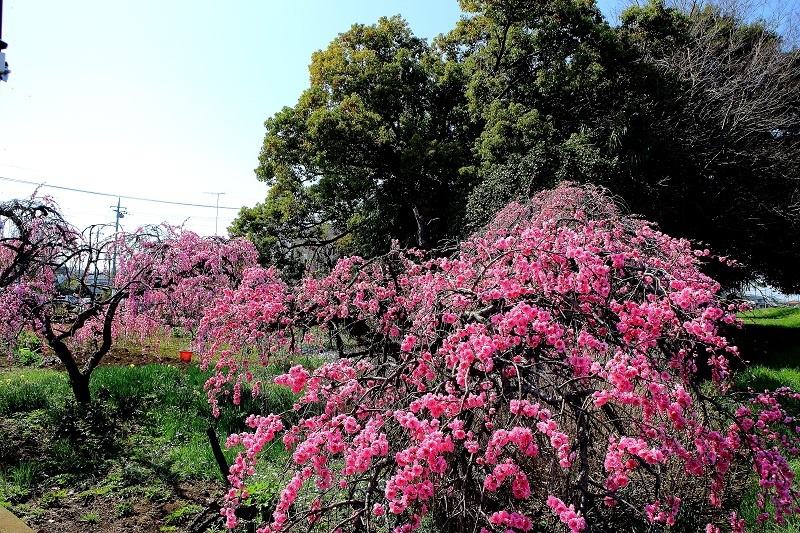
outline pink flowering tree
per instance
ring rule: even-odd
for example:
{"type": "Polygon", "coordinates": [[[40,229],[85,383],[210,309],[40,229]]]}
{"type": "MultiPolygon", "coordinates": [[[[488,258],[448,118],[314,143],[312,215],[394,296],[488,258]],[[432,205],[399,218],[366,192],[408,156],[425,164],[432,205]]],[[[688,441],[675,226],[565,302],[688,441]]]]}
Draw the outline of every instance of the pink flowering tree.
{"type": "Polygon", "coordinates": [[[31,197],[23,200],[13,200],[0,203],[0,289],[8,287],[32,271],[51,261],[52,249],[49,243],[73,239],[73,231],[62,217],[56,205],[48,198],[31,197]]]}
{"type": "Polygon", "coordinates": [[[230,471],[226,513],[229,527],[236,525],[236,507],[248,498],[249,477],[258,474],[260,454],[276,440],[291,453],[285,485],[261,532],[306,529],[316,525],[328,531],[416,530],[426,520],[441,530],[519,532],[538,530],[621,531],[667,528],[691,511],[708,523],[705,531],[742,530],[743,522],[735,515],[737,491],[755,477],[765,511],[760,520],[778,520],[797,510],[797,492],[787,458],[797,454],[796,422],[780,405],[790,391],[734,396],[730,389],[729,360],[739,356],[722,333],[737,324],[734,306],[721,301],[720,286],[699,271],[709,252],[693,250],[688,242],[666,236],[646,221],[623,215],[609,197],[596,188],[563,185],[524,204],[508,205],[488,228],[466,240],[453,257],[435,258],[421,252],[395,250],[380,259],[346,258],[324,279],[305,278],[298,288],[289,288],[270,270],[250,269],[240,287],[229,290],[207,311],[198,336],[217,372],[207,383],[211,403],[228,396],[236,403],[246,382],[257,396],[262,388],[249,369],[255,352],[262,364],[297,357],[301,347],[328,335],[354,338],[357,345],[340,344],[338,356],[313,369],[297,364],[275,380],[298,395],[294,412],[250,416],[250,431],[230,436],[227,445],[241,450],[230,471]]]}
{"type": "Polygon", "coordinates": [[[165,226],[140,229],[133,233],[101,238],[94,227],[81,233],[65,223],[52,205],[42,216],[41,208],[34,208],[34,216],[29,216],[32,208],[23,203],[11,208],[20,224],[1,244],[0,269],[10,273],[6,286],[0,286],[0,307],[4,316],[0,324],[0,334],[5,339],[12,339],[23,329],[31,330],[41,337],[48,348],[65,366],[75,398],[82,405],[90,402],[89,382],[91,374],[116,341],[133,336],[140,340],[153,336],[162,336],[168,328],[178,327],[191,333],[197,328],[205,306],[225,288],[236,287],[246,267],[255,264],[257,253],[249,241],[238,239],[203,238],[193,233],[165,226]]]}
{"type": "Polygon", "coordinates": [[[55,272],[63,268],[70,257],[60,253],[61,243],[70,243],[71,247],[80,239],[80,234],[63,219],[58,208],[51,199],[33,196],[23,200],[13,200],[0,203],[0,306],[0,344],[11,345],[19,332],[26,324],[25,307],[43,305],[47,295],[57,286],[55,272]]]}
{"type": "Polygon", "coordinates": [[[115,283],[126,288],[126,298],[115,323],[115,334],[127,338],[137,338],[144,344],[149,336],[157,337],[174,329],[193,337],[208,305],[226,289],[235,288],[242,280],[245,270],[257,263],[257,252],[249,240],[202,236],[167,225],[125,236],[117,242],[119,261],[115,283]]]}

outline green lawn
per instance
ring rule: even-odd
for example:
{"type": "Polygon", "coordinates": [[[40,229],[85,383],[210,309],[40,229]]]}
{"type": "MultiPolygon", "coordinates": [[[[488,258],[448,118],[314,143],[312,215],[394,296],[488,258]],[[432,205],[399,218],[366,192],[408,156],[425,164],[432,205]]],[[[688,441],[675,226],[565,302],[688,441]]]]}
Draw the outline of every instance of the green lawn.
{"type": "Polygon", "coordinates": [[[778,307],[772,308],[756,309],[739,314],[739,317],[744,321],[745,325],[753,325],[768,326],[778,328],[800,328],[800,308],[796,307],[778,307]]]}

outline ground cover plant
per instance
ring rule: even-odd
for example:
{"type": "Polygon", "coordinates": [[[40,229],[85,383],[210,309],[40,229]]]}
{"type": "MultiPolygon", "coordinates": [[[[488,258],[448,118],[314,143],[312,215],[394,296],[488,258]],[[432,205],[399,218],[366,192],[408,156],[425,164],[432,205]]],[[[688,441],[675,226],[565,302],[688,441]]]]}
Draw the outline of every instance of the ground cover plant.
{"type": "MultiPolygon", "coordinates": [[[[96,370],[92,383],[93,404],[90,409],[74,403],[66,374],[62,370],[14,366],[0,369],[0,501],[36,530],[52,532],[103,531],[223,531],[219,510],[225,484],[207,437],[211,411],[201,387],[211,374],[200,371],[196,365],[180,367],[166,362],[141,366],[102,366],[96,370]]],[[[241,406],[223,410],[221,417],[213,421],[217,438],[242,429],[243,414],[286,410],[294,400],[290,391],[273,385],[269,398],[244,402],[241,406]]],[[[233,461],[236,453],[226,451],[228,461],[233,461]]]]}
{"type": "Polygon", "coordinates": [[[250,374],[254,346],[264,364],[299,351],[312,325],[337,337],[346,331],[359,341],[356,349],[340,349],[340,359],[310,370],[298,364],[276,380],[301,396],[291,412],[303,418],[295,424],[276,414],[249,417],[251,430],[232,435],[227,444],[245,446],[231,469],[227,514],[229,526],[236,524],[235,507],[248,496],[247,480],[258,473],[259,452],[277,438],[292,452],[288,479],[271,517],[260,532],[317,526],[322,529],[411,531],[425,523],[442,530],[484,529],[488,531],[570,530],[576,531],[694,529],[741,531],[745,522],[737,515],[738,491],[751,474],[758,477],[759,521],[782,520],[796,509],[797,492],[788,458],[797,452],[793,418],[780,406],[784,399],[797,399],[791,391],[732,396],[729,362],[738,352],[722,335],[722,328],[736,326],[736,305],[722,302],[719,285],[699,271],[705,260],[725,261],[657,231],[649,222],[624,215],[600,189],[564,185],[525,204],[510,204],[487,229],[469,238],[451,258],[398,249],[379,259],[346,258],[324,279],[305,278],[296,290],[282,283],[273,270],[251,269],[238,289],[228,291],[207,313],[198,338],[215,358],[217,373],[207,384],[212,401],[242,398],[241,387],[249,382],[257,395],[263,384],[250,374]]]}

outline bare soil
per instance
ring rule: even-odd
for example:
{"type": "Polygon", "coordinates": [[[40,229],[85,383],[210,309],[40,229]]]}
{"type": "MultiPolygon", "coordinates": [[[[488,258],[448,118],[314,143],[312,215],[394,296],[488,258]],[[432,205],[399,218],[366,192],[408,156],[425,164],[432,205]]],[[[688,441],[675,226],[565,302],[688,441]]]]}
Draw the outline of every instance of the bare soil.
{"type": "Polygon", "coordinates": [[[97,496],[73,491],[39,515],[26,517],[27,524],[38,533],[85,533],[89,531],[116,533],[144,533],[168,531],[197,533],[207,531],[213,527],[222,529],[222,521],[217,500],[222,494],[222,485],[194,481],[174,485],[167,501],[156,502],[135,493],[127,498],[119,493],[97,496]],[[182,509],[190,512],[180,513],[182,509]]]}

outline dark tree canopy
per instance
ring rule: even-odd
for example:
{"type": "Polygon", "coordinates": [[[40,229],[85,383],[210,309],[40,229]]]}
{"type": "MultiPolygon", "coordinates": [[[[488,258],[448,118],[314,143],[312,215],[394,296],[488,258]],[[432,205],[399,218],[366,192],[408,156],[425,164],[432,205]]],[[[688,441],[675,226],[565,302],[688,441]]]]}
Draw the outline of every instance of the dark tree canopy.
{"type": "Polygon", "coordinates": [[[471,194],[467,208],[468,218],[475,226],[487,222],[510,200],[530,197],[538,191],[565,180],[607,182],[611,163],[605,149],[604,128],[618,105],[616,95],[624,88],[625,79],[620,71],[625,64],[624,55],[612,30],[593,3],[564,0],[502,2],[494,0],[470,1],[461,1],[462,9],[469,13],[444,40],[457,55],[470,75],[468,96],[475,120],[483,126],[475,144],[480,182],[471,194]]]}
{"type": "Polygon", "coordinates": [[[685,12],[657,3],[624,11],[619,35],[653,71],[655,82],[646,88],[651,111],[635,126],[640,148],[631,152],[630,177],[644,176],[646,180],[630,198],[633,208],[659,220],[665,230],[707,243],[719,252],[735,256],[767,281],[792,291],[800,288],[798,237],[800,219],[800,52],[796,49],[787,50],[784,42],[764,21],[748,22],[713,5],[685,12]]]}

